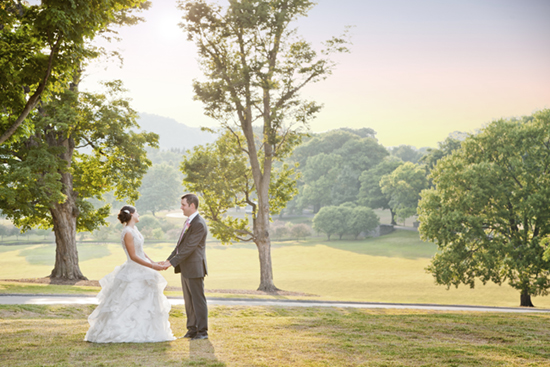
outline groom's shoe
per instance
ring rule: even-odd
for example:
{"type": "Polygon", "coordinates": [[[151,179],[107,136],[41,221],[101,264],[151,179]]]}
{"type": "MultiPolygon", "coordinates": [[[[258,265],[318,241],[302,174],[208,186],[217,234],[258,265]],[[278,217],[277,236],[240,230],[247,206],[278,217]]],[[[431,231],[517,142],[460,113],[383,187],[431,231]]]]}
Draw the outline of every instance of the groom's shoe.
{"type": "Polygon", "coordinates": [[[199,332],[194,337],[193,336],[191,340],[197,340],[208,339],[208,334],[205,332],[199,332]]]}
{"type": "Polygon", "coordinates": [[[192,339],[196,337],[197,335],[197,331],[190,330],[182,337],[184,338],[188,338],[192,339]]]}

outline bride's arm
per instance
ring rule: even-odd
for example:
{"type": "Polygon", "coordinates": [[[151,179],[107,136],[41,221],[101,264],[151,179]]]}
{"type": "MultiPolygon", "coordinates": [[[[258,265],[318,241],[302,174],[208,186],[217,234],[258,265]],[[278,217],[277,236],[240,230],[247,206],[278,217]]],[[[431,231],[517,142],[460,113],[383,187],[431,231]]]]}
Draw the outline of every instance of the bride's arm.
{"type": "Polygon", "coordinates": [[[126,248],[128,252],[129,257],[135,262],[146,267],[152,268],[152,269],[156,270],[160,270],[164,269],[157,264],[155,263],[150,263],[137,256],[135,252],[134,242],[132,234],[127,232],[124,237],[124,243],[126,248]]]}

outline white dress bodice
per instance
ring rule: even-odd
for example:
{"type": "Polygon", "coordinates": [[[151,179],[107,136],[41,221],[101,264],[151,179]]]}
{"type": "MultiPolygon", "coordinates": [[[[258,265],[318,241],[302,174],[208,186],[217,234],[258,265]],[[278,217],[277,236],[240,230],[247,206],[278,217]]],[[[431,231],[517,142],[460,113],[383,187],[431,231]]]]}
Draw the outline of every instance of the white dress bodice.
{"type": "Polygon", "coordinates": [[[130,233],[133,237],[134,245],[135,252],[137,256],[146,261],[150,262],[145,255],[143,248],[144,238],[137,228],[133,227],[125,226],[121,234],[121,243],[126,255],[128,262],[133,262],[130,257],[128,251],[126,247],[124,238],[125,238],[126,233],[130,233]]]}

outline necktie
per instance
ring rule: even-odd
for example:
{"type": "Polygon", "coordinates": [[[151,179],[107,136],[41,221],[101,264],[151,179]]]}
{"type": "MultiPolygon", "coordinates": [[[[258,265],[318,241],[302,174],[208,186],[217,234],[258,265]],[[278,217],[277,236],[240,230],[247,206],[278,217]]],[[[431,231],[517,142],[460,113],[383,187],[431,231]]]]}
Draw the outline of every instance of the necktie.
{"type": "MultiPolygon", "coordinates": [[[[188,217],[184,225],[184,227],[181,233],[178,241],[177,244],[180,242],[184,234],[190,226],[190,222],[188,217]]],[[[176,246],[176,253],[180,253],[179,252],[176,246]]]]}

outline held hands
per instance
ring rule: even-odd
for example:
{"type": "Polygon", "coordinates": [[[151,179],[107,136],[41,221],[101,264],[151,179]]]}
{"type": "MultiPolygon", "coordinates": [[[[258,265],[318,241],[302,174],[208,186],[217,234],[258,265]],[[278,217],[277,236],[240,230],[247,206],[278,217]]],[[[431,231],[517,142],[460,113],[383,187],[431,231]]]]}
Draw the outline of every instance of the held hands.
{"type": "Polygon", "coordinates": [[[153,262],[152,265],[152,269],[159,271],[163,271],[169,268],[171,265],[169,261],[162,261],[160,262],[153,262]]]}

